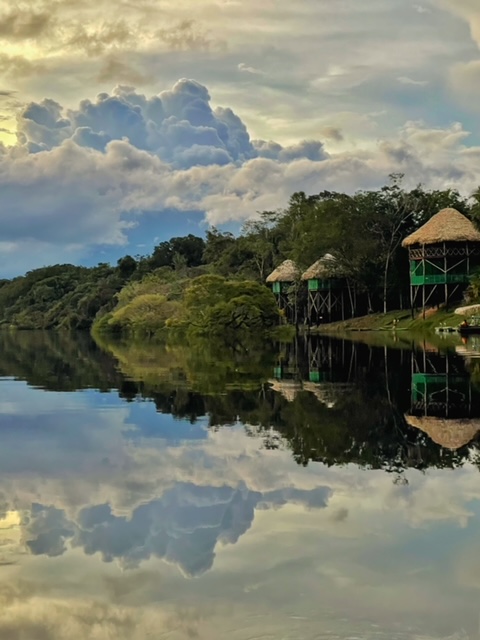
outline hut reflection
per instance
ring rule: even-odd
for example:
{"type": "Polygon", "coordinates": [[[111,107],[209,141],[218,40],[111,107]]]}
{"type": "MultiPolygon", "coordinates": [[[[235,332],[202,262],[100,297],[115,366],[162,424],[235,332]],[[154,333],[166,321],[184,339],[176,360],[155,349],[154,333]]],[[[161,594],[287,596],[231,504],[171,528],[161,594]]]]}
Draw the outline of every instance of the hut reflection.
{"type": "Polygon", "coordinates": [[[442,352],[425,344],[423,349],[412,353],[411,388],[411,407],[406,419],[409,425],[426,433],[432,441],[447,449],[454,451],[466,445],[474,439],[480,430],[480,395],[472,384],[471,377],[466,367],[464,359],[454,352],[442,352]]]}

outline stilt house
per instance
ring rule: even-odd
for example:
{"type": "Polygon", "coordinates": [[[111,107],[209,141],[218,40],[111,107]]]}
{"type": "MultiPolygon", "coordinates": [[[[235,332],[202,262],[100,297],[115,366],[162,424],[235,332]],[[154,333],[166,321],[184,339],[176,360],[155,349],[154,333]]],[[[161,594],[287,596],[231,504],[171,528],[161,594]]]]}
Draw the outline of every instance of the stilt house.
{"type": "Polygon", "coordinates": [[[279,308],[284,311],[286,318],[291,322],[295,321],[297,312],[296,288],[300,275],[300,271],[295,263],[291,260],[286,260],[278,266],[266,279],[267,284],[271,285],[272,289],[277,301],[279,308]]]}
{"type": "Polygon", "coordinates": [[[346,280],[341,271],[335,257],[327,253],[307,269],[302,275],[302,280],[306,281],[308,290],[307,311],[307,318],[308,324],[319,324],[336,320],[345,319],[345,308],[346,280]]]}
{"type": "Polygon", "coordinates": [[[439,212],[419,229],[404,240],[402,246],[408,249],[410,264],[411,305],[413,309],[421,307],[424,313],[427,306],[446,305],[460,295],[467,284],[473,269],[480,264],[480,233],[469,219],[455,209],[447,208],[439,212]]]}

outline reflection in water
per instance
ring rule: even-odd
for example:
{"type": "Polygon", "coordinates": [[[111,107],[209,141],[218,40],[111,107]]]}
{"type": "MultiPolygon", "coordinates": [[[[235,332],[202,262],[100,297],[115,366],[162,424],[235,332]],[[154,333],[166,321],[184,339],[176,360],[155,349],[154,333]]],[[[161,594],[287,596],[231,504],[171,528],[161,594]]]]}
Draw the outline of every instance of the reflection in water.
{"type": "Polygon", "coordinates": [[[390,348],[361,343],[318,337],[263,349],[256,345],[237,345],[233,351],[203,343],[176,346],[116,343],[97,346],[86,336],[2,332],[0,336],[0,606],[0,638],[213,638],[371,638],[408,640],[478,638],[480,499],[478,436],[480,417],[479,377],[474,343],[441,348],[415,344],[405,337],[390,348]]]}
{"type": "Polygon", "coordinates": [[[442,353],[437,350],[424,348],[423,352],[413,352],[412,357],[412,401],[411,412],[407,419],[409,424],[420,429],[429,435],[432,440],[443,447],[454,450],[461,448],[473,440],[480,430],[480,409],[478,394],[472,384],[471,378],[465,367],[465,362],[451,353],[442,353]]]}

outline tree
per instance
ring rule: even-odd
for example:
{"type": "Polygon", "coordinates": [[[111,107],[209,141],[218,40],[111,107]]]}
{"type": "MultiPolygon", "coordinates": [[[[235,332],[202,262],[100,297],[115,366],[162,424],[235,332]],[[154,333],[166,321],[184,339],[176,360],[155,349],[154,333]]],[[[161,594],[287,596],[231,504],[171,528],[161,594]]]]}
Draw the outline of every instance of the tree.
{"type": "Polygon", "coordinates": [[[191,267],[200,266],[203,262],[203,255],[205,248],[205,243],[203,239],[188,233],[188,235],[184,237],[175,237],[170,240],[170,243],[172,251],[172,264],[173,266],[174,256],[178,255],[184,258],[186,266],[191,267]]]}
{"type": "Polygon", "coordinates": [[[419,200],[413,192],[407,193],[400,187],[403,179],[403,174],[391,174],[390,179],[390,185],[384,187],[379,191],[360,192],[355,196],[359,203],[359,207],[364,209],[363,216],[366,222],[366,227],[365,231],[373,237],[376,248],[377,259],[382,270],[382,295],[383,313],[387,313],[388,307],[389,278],[391,264],[395,253],[399,247],[402,239],[406,237],[411,229],[407,224],[419,210],[419,200]]]}
{"type": "Polygon", "coordinates": [[[260,334],[274,327],[278,321],[278,310],[274,296],[267,288],[257,282],[229,280],[217,275],[205,275],[195,279],[185,293],[180,313],[169,324],[200,335],[221,335],[234,334],[239,335],[245,332],[255,331],[260,334]]]}
{"type": "Polygon", "coordinates": [[[128,255],[117,261],[117,266],[119,270],[121,277],[127,279],[133,274],[137,267],[137,262],[132,256],[128,255]]]}

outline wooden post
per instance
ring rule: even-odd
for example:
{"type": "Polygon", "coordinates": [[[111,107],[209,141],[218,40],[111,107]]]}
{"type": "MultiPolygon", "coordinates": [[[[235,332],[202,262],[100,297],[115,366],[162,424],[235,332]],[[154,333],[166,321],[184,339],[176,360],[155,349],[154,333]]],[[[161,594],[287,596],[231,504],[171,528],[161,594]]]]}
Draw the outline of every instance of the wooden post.
{"type": "Polygon", "coordinates": [[[422,317],[425,321],[425,296],[426,290],[425,292],[426,287],[425,280],[426,276],[425,259],[425,245],[422,245],[422,267],[424,281],[422,287],[422,317]]]}
{"type": "Polygon", "coordinates": [[[448,292],[447,271],[448,271],[447,266],[447,262],[446,245],[444,241],[443,245],[444,257],[444,267],[445,287],[445,305],[448,310],[448,297],[449,299],[448,292]]]}

